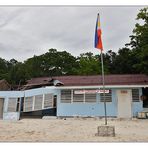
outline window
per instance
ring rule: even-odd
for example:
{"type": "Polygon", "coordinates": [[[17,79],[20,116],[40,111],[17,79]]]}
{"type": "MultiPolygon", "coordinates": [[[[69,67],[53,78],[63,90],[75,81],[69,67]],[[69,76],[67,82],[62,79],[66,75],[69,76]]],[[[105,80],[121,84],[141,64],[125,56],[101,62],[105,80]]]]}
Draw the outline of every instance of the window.
{"type": "Polygon", "coordinates": [[[44,101],[44,108],[52,107],[53,105],[53,94],[45,94],[44,101]]]}
{"type": "MultiPolygon", "coordinates": [[[[94,89],[76,89],[72,90],[61,90],[61,103],[95,103],[97,102],[97,98],[98,90],[94,89]]],[[[111,90],[108,90],[109,93],[105,93],[106,102],[112,102],[112,94],[111,90]]],[[[101,102],[105,102],[104,101],[103,93],[100,93],[101,101],[101,102]]]]}
{"type": "Polygon", "coordinates": [[[85,102],[87,102],[91,103],[96,102],[96,94],[85,94],[85,102]]]}
{"type": "Polygon", "coordinates": [[[92,89],[88,89],[86,90],[82,89],[80,90],[77,89],[73,90],[62,90],[61,93],[61,103],[72,103],[70,102],[75,103],[80,103],[78,102],[82,103],[80,102],[84,103],[86,102],[87,103],[92,103],[96,102],[96,90],[92,89]]]}
{"type": "Polygon", "coordinates": [[[86,91],[85,96],[85,102],[88,103],[92,103],[96,102],[96,90],[92,89],[94,90],[90,89],[88,90],[84,90],[86,91]]]}
{"type": "Polygon", "coordinates": [[[25,97],[24,100],[24,112],[31,111],[32,111],[33,105],[33,97],[25,97]]]}
{"type": "Polygon", "coordinates": [[[24,98],[24,112],[34,111],[35,109],[35,111],[45,109],[51,107],[53,107],[53,94],[43,94],[45,95],[41,94],[43,95],[39,95],[27,97],[24,98]],[[44,99],[42,98],[44,97],[44,99]]]}
{"type": "MultiPolygon", "coordinates": [[[[105,93],[105,101],[108,102],[112,102],[112,93],[110,89],[109,93],[105,93]]],[[[100,101],[103,102],[104,102],[104,93],[100,93],[100,101]]]]}
{"type": "Polygon", "coordinates": [[[34,110],[41,110],[42,109],[42,105],[43,95],[36,95],[35,97],[34,110]]]}
{"type": "Polygon", "coordinates": [[[72,92],[71,94],[72,90],[61,90],[61,103],[71,103],[71,96],[72,92]]]}
{"type": "Polygon", "coordinates": [[[132,89],[132,98],[133,102],[139,102],[139,89],[132,89]]]}
{"type": "Polygon", "coordinates": [[[74,90],[73,93],[73,102],[84,102],[84,95],[83,90],[74,90]],[[78,93],[77,94],[77,92],[78,92],[78,93]],[[81,92],[82,92],[82,93],[81,94],[81,92]]]}
{"type": "Polygon", "coordinates": [[[8,105],[8,107],[7,111],[10,112],[16,112],[17,110],[16,111],[17,107],[17,102],[18,98],[9,98],[8,105]]]}

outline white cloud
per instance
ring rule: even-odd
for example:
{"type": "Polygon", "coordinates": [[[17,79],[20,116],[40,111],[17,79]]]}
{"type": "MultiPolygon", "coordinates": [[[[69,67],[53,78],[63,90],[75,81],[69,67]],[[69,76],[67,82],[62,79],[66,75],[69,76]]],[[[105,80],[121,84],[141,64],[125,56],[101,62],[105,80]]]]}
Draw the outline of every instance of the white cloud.
{"type": "Polygon", "coordinates": [[[35,54],[35,55],[39,55],[46,52],[51,48],[56,48],[59,50],[65,50],[75,56],[81,53],[86,52],[92,52],[96,54],[98,51],[94,47],[94,35],[96,18],[98,11],[101,15],[101,24],[103,35],[103,41],[104,49],[107,50],[111,49],[115,51],[123,47],[125,43],[129,42],[129,35],[131,35],[135,23],[135,19],[138,12],[142,7],[116,7],[84,6],[76,6],[78,7],[71,6],[43,6],[45,7],[37,6],[27,6],[21,7],[0,7],[0,54],[2,58],[8,59],[14,58],[21,61],[31,57],[35,54]]]}

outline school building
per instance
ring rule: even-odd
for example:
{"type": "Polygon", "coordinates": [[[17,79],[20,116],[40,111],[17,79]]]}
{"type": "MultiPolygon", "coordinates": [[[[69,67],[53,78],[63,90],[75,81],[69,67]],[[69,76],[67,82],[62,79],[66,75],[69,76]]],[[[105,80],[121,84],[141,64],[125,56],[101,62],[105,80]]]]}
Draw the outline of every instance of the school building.
{"type": "MultiPolygon", "coordinates": [[[[34,78],[28,81],[21,91],[0,91],[0,118],[6,120],[18,120],[24,116],[47,116],[68,117],[78,116],[85,117],[104,117],[104,101],[102,81],[102,75],[96,75],[94,76],[62,76],[52,77],[34,78]]],[[[138,113],[143,111],[148,112],[148,76],[141,74],[129,74],[125,75],[105,75],[105,95],[107,114],[108,117],[128,118],[137,117],[138,113]]]]}

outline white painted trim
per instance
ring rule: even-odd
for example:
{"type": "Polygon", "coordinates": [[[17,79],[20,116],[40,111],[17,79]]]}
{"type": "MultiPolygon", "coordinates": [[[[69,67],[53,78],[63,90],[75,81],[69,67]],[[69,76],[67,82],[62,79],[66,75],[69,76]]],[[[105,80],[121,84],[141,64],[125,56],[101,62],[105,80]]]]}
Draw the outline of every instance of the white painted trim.
{"type": "Polygon", "coordinates": [[[71,91],[71,103],[73,103],[73,88],[71,91]]]}
{"type": "Polygon", "coordinates": [[[33,96],[33,100],[32,107],[32,111],[34,111],[35,103],[35,96],[33,96]]]}
{"type": "Polygon", "coordinates": [[[44,106],[45,94],[43,94],[42,103],[42,109],[44,109],[44,106]]]}
{"type": "Polygon", "coordinates": [[[54,96],[51,92],[52,98],[52,109],[54,105],[54,96]]]}
{"type": "MultiPolygon", "coordinates": [[[[15,112],[17,112],[17,106],[18,98],[14,98],[16,99],[15,102],[15,112]]],[[[8,101],[8,103],[9,103],[9,102],[8,101]]]]}
{"type": "MultiPolygon", "coordinates": [[[[104,87],[100,85],[96,85],[94,86],[66,86],[54,87],[57,89],[80,89],[95,88],[100,89],[104,87]]],[[[105,85],[105,88],[135,88],[148,87],[148,85],[105,85]]]]}
{"type": "Polygon", "coordinates": [[[27,110],[25,108],[26,106],[25,107],[26,99],[25,95],[24,94],[24,98],[23,107],[23,112],[27,110]]]}
{"type": "Polygon", "coordinates": [[[83,103],[86,103],[85,98],[87,97],[85,96],[86,94],[85,92],[84,95],[83,103]]]}

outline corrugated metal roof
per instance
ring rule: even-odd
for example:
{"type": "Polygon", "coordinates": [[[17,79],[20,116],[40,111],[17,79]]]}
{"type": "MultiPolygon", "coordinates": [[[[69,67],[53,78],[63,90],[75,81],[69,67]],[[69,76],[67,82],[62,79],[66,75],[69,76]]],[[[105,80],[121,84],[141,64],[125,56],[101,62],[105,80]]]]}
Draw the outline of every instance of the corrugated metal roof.
{"type": "Polygon", "coordinates": [[[0,90],[4,91],[7,90],[11,90],[11,86],[5,79],[1,79],[3,80],[0,80],[0,90]]]}
{"type": "Polygon", "coordinates": [[[27,85],[35,85],[46,84],[50,84],[50,81],[53,79],[49,77],[40,77],[38,78],[33,78],[27,81],[27,85]]]}
{"type": "MultiPolygon", "coordinates": [[[[54,78],[54,80],[58,80],[64,84],[64,86],[89,86],[98,85],[102,85],[102,76],[100,75],[95,75],[91,76],[56,76],[51,78],[47,77],[34,78],[28,81],[27,85],[49,84],[54,78]]],[[[114,75],[105,75],[105,85],[148,85],[148,76],[143,74],[129,74],[123,75],[118,74],[114,75]]]]}
{"type": "Polygon", "coordinates": [[[0,83],[2,83],[6,81],[7,80],[2,79],[1,81],[0,79],[0,83]]]}

